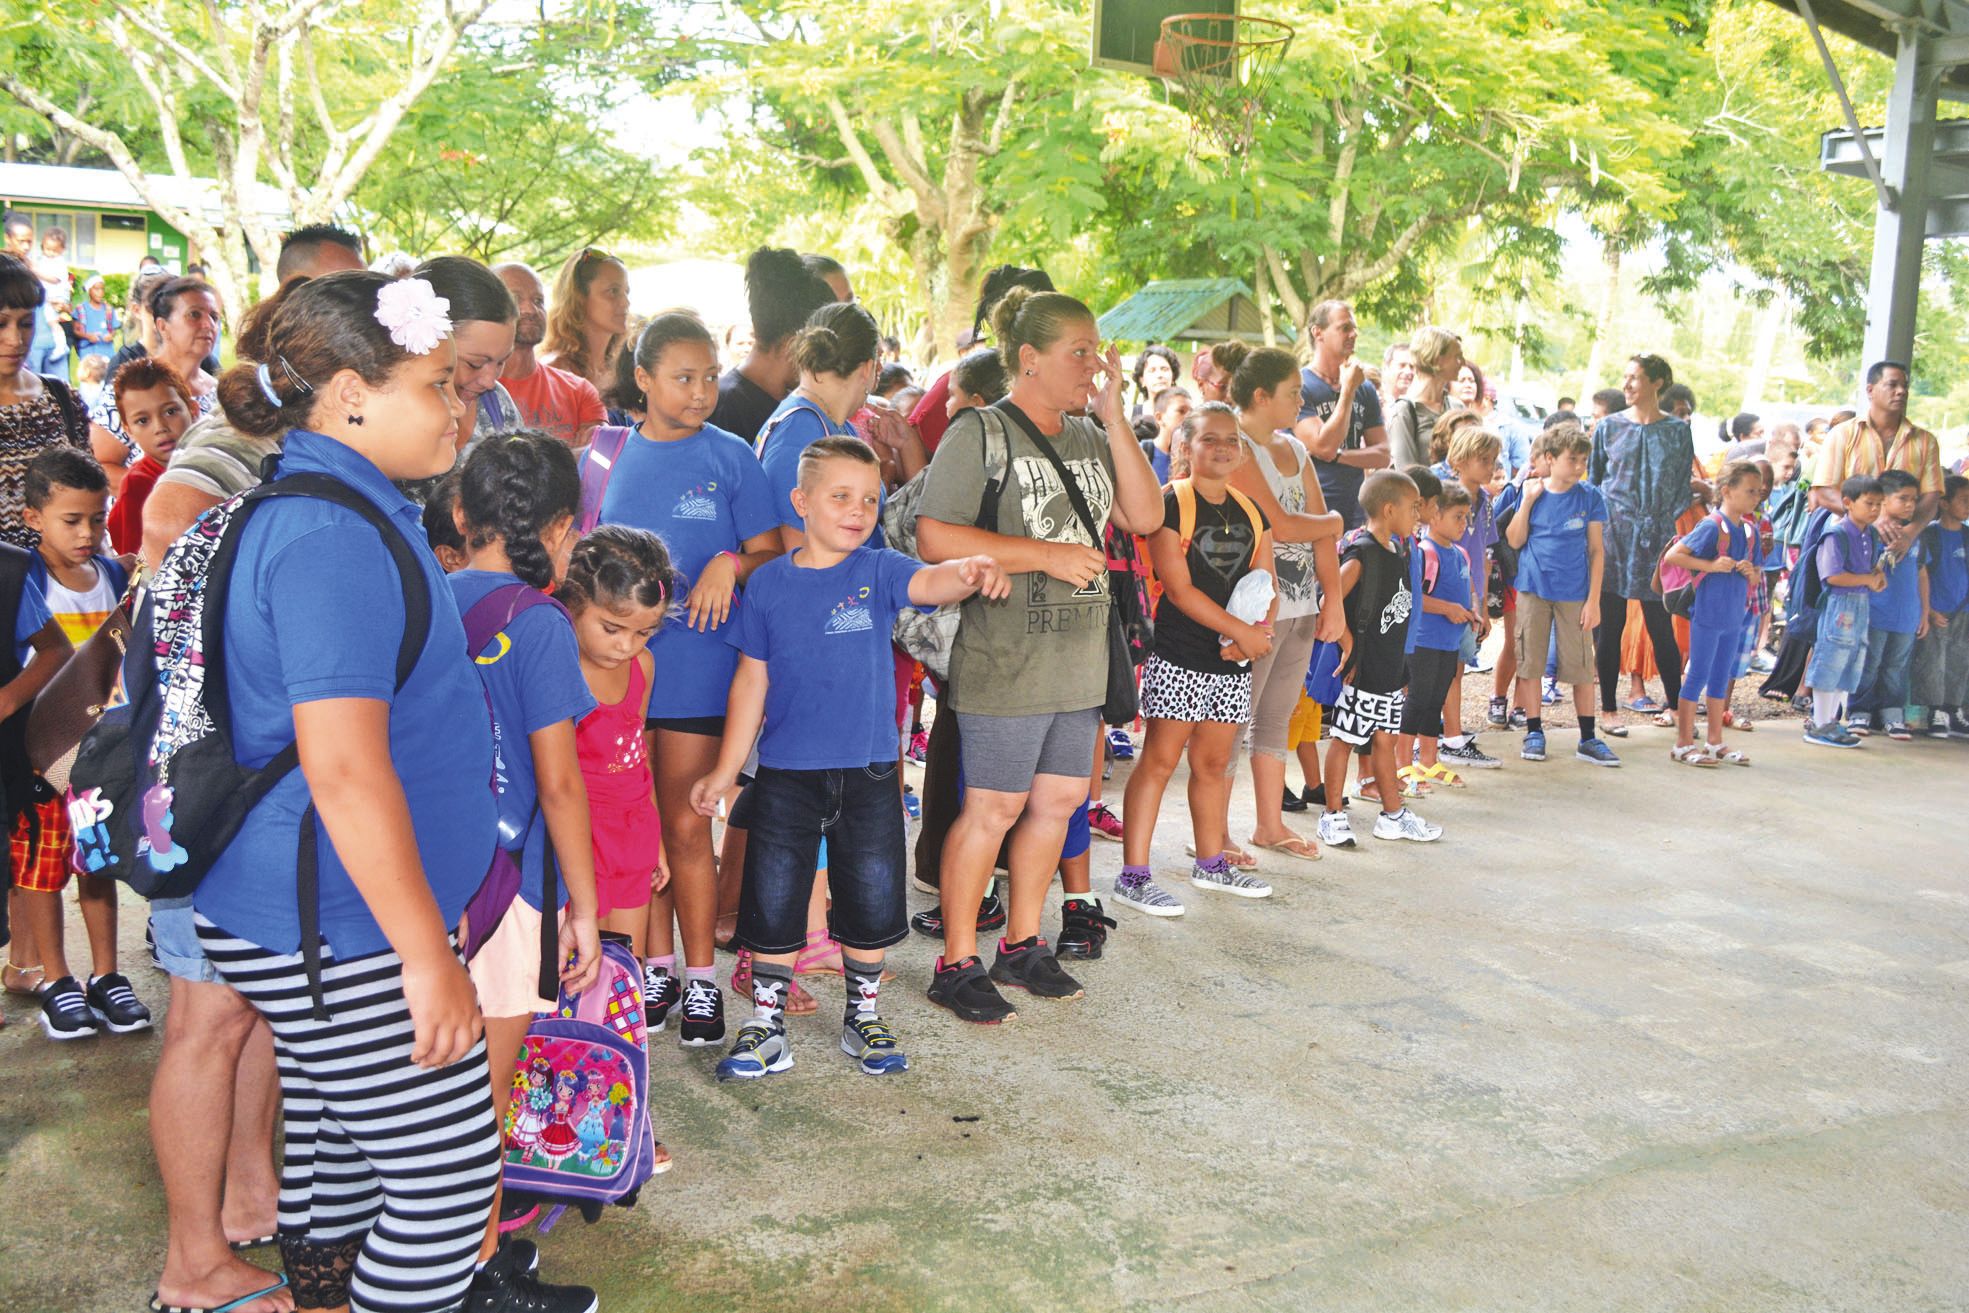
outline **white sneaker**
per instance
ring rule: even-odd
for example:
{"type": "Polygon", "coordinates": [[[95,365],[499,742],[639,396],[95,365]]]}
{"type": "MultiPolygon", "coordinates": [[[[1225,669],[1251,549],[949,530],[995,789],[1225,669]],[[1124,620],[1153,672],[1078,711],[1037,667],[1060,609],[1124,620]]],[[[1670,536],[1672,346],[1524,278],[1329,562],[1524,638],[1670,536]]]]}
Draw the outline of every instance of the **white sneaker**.
{"type": "Polygon", "coordinates": [[[1345,811],[1322,811],[1317,824],[1317,839],[1322,846],[1333,848],[1350,848],[1356,846],[1356,839],[1345,811]]]}
{"type": "Polygon", "coordinates": [[[1148,915],[1160,917],[1180,917],[1186,911],[1182,903],[1151,879],[1135,884],[1126,883],[1117,877],[1112,895],[1116,902],[1148,915]]]}
{"type": "Polygon", "coordinates": [[[1392,816],[1385,813],[1377,815],[1373,830],[1374,838],[1388,840],[1408,840],[1420,842],[1433,842],[1441,838],[1442,828],[1424,820],[1407,807],[1392,816]]]}

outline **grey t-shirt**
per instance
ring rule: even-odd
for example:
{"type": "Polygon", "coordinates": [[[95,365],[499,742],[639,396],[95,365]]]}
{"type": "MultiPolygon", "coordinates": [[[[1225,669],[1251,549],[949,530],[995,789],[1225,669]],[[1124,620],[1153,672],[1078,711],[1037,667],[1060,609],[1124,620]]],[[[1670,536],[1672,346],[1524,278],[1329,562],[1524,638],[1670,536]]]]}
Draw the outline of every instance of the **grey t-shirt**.
{"type": "MultiPolygon", "coordinates": [[[[1085,710],[1102,705],[1106,695],[1109,592],[1106,572],[1079,590],[1040,571],[1011,575],[1012,596],[1001,602],[975,596],[963,603],[951,660],[952,708],[967,714],[1014,716],[1085,710]]],[[[1001,413],[989,421],[1004,424],[1009,462],[995,523],[976,523],[987,479],[984,448],[985,417],[971,409],[954,418],[934,453],[918,514],[947,524],[978,527],[1008,536],[1094,546],[1051,465],[1012,415],[1001,413]]],[[[1062,431],[1050,439],[1103,532],[1114,500],[1115,470],[1105,430],[1087,418],[1067,415],[1062,431]]]]}

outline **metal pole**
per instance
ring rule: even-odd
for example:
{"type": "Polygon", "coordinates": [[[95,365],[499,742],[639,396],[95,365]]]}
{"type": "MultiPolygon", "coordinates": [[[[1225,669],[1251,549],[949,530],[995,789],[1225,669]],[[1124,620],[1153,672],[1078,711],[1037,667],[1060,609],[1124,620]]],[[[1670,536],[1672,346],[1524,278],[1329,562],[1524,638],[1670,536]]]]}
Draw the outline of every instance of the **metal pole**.
{"type": "Polygon", "coordinates": [[[1935,72],[1925,64],[1927,37],[1917,32],[1904,31],[1899,35],[1893,86],[1889,95],[1882,167],[1884,185],[1893,191],[1897,204],[1878,210],[1869,287],[1862,370],[1878,360],[1890,359],[1912,364],[1921,264],[1929,204],[1928,172],[1933,152],[1934,119],[1937,99],[1935,72]]]}
{"type": "Polygon", "coordinates": [[[1883,180],[1881,167],[1874,157],[1837,66],[1825,41],[1811,0],[1796,0],[1797,7],[1804,20],[1841,107],[1849,130],[1853,135],[1861,160],[1875,188],[1880,209],[1893,209],[1896,204],[1896,194],[1883,180]]]}

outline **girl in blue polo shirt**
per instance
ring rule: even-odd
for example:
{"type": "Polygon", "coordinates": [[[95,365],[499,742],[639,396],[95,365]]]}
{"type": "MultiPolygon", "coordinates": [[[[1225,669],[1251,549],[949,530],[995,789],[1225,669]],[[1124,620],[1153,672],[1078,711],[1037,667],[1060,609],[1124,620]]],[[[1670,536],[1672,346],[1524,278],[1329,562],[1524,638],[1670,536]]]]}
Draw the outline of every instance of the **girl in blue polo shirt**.
{"type": "Polygon", "coordinates": [[[782,552],[767,478],[751,448],[742,440],[706,422],[717,400],[717,357],[710,331],[690,312],[658,315],[643,331],[635,347],[635,381],[642,394],[644,417],[611,468],[600,505],[600,520],[648,530],[663,538],[686,593],[682,622],[663,625],[649,643],[656,671],[646,726],[685,962],[681,1039],[694,1047],[724,1039],[723,1000],[713,978],[717,893],[710,820],[691,809],[690,787],[716,763],[736,654],[721,632],[734,614],[738,588],[754,570],[782,552]]]}
{"type": "MultiPolygon", "coordinates": [[[[598,907],[588,798],[577,750],[577,722],[596,708],[583,675],[573,621],[559,604],[536,604],[514,613],[483,650],[472,654],[491,705],[495,735],[501,845],[518,856],[521,876],[517,897],[486,927],[472,927],[479,946],[469,964],[484,1015],[488,1049],[499,1061],[491,1081],[494,1115],[502,1126],[512,1091],[509,1057],[520,1049],[532,1014],[553,1010],[557,998],[541,990],[546,844],[553,843],[558,878],[553,912],[560,918],[556,973],[568,992],[592,986],[599,969],[598,907]]],[[[564,576],[575,543],[580,487],[575,458],[564,442],[533,430],[477,446],[460,471],[455,521],[466,542],[467,566],[448,577],[459,611],[467,615],[497,590],[519,583],[546,592],[564,576]]],[[[496,1218],[480,1247],[483,1260],[497,1251],[496,1218]]],[[[514,612],[513,602],[494,602],[500,616],[514,612]]]]}
{"type": "Polygon", "coordinates": [[[1720,509],[1707,517],[1664,554],[1662,566],[1683,568],[1694,575],[1688,655],[1677,713],[1677,744],[1670,754],[1674,761],[1697,766],[1750,765],[1749,756],[1726,745],[1722,735],[1746,617],[1752,606],[1750,588],[1762,569],[1759,534],[1753,516],[1763,496],[1762,474],[1754,464],[1740,461],[1725,466],[1716,488],[1720,509]],[[1697,700],[1704,703],[1707,739],[1701,746],[1693,739],[1697,700]]]}
{"type": "Polygon", "coordinates": [[[249,438],[286,438],[277,477],[306,472],[338,479],[377,506],[410,548],[429,594],[429,638],[402,688],[395,672],[407,618],[404,582],[375,526],[345,507],[305,496],[268,502],[242,529],[224,620],[226,674],[238,758],[255,769],[295,742],[300,762],[255,808],[193,894],[200,942],[216,969],[270,1024],[279,1058],[286,1151],[278,1219],[285,1268],[301,1307],[452,1308],[476,1286],[514,1277],[496,1263],[473,1275],[501,1170],[478,1000],[451,933],[487,870],[497,834],[492,727],[452,593],[422,533],[419,510],[390,481],[437,476],[452,465],[461,408],[449,386],[455,358],[446,304],[425,281],[349,270],[297,285],[271,314],[261,366],[237,365],[218,384],[229,423],[249,438]],[[327,1024],[315,1018],[303,961],[296,870],[304,811],[318,816],[319,952],[327,1024]]]}

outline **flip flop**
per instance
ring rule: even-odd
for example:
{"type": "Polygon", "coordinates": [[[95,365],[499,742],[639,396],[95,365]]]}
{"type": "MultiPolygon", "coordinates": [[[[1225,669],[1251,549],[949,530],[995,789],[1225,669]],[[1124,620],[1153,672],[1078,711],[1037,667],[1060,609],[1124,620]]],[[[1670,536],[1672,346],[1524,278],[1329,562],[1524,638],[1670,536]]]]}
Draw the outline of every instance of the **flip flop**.
{"type": "Polygon", "coordinates": [[[1254,839],[1250,841],[1260,850],[1279,853],[1296,859],[1308,861],[1319,861],[1321,855],[1316,845],[1310,840],[1297,836],[1273,843],[1259,843],[1254,839]]]}
{"type": "Polygon", "coordinates": [[[1656,727],[1676,729],[1676,718],[1674,714],[1665,710],[1652,717],[1652,722],[1656,727]]]}
{"type": "Polygon", "coordinates": [[[228,1242],[229,1248],[235,1252],[243,1252],[272,1245],[277,1242],[277,1236],[273,1234],[268,1234],[249,1240],[228,1242]]]}
{"type": "MultiPolygon", "coordinates": [[[[1233,869],[1246,870],[1256,869],[1258,862],[1254,856],[1239,849],[1227,842],[1223,855],[1233,869]]],[[[1185,854],[1195,859],[1197,854],[1193,843],[1185,846],[1185,854]]]]}
{"type": "Polygon", "coordinates": [[[1629,730],[1627,725],[1623,723],[1609,723],[1602,720],[1598,727],[1600,732],[1607,737],[1624,738],[1628,737],[1629,730]]]}
{"type": "Polygon", "coordinates": [[[287,1287],[288,1279],[282,1275],[272,1285],[221,1305],[205,1307],[169,1305],[161,1302],[155,1292],[147,1304],[152,1313],[231,1313],[287,1287]]]}

